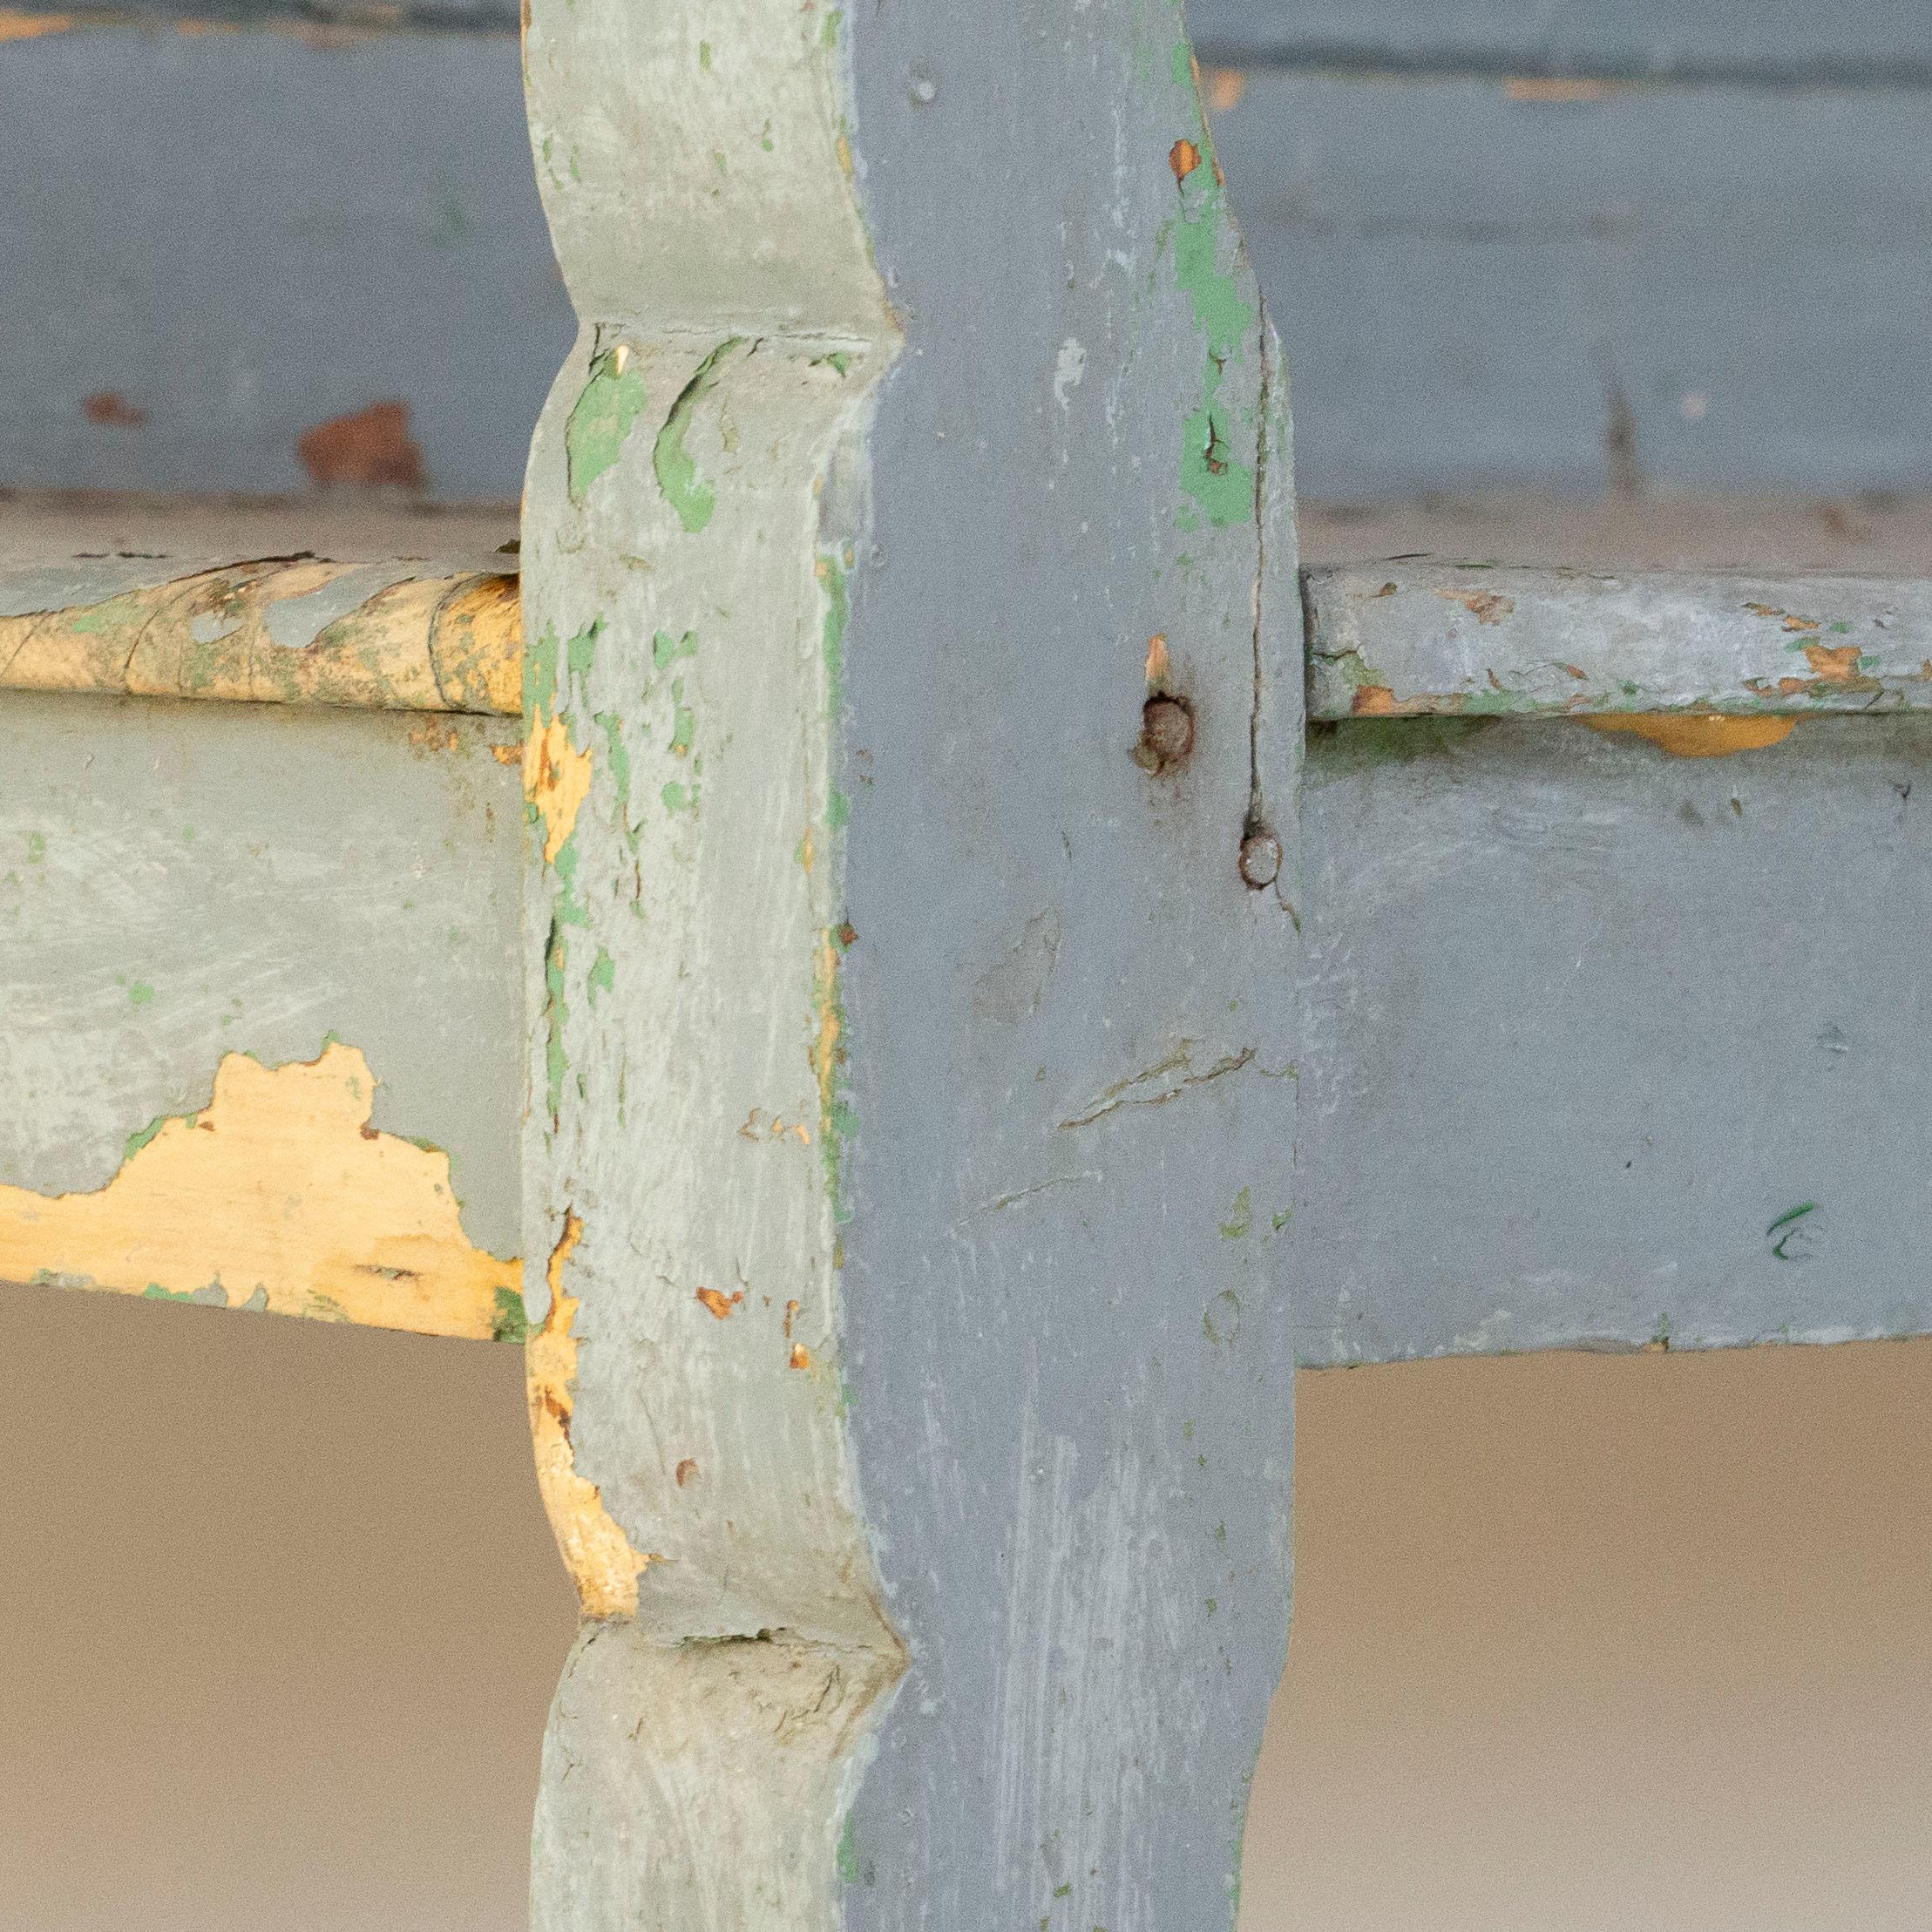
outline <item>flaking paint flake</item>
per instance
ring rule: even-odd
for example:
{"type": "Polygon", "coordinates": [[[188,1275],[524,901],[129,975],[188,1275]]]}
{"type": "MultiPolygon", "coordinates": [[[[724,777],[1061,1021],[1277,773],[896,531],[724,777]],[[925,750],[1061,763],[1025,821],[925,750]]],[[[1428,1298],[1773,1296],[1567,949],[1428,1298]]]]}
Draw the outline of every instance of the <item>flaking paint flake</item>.
{"type": "Polygon", "coordinates": [[[240,1053],[222,1058],[207,1109],[154,1123],[131,1137],[124,1164],[102,1190],[51,1196],[0,1186],[0,1278],[241,1307],[471,1339],[521,1339],[520,1264],[479,1251],[464,1236],[445,1154],[369,1126],[376,1081],[360,1049],[332,1041],[315,1061],[268,1068],[240,1053]]]}

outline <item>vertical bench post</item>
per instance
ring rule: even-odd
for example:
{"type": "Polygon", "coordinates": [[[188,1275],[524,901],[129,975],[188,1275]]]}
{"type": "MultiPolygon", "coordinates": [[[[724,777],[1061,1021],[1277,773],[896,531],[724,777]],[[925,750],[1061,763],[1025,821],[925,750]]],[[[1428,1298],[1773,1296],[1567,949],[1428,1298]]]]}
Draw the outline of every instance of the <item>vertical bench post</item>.
{"type": "Polygon", "coordinates": [[[586,1610],[547,1732],[532,1864],[538,1928],[1196,1929],[1231,1922],[1248,1780],[1286,1640],[1297,793],[1303,693],[1285,374],[1232,228],[1178,10],[1166,0],[1011,0],[842,8],[781,0],[535,0],[525,43],[535,165],[581,329],[534,438],[524,521],[530,1028],[527,1186],[532,1415],[547,1502],[586,1610]]]}

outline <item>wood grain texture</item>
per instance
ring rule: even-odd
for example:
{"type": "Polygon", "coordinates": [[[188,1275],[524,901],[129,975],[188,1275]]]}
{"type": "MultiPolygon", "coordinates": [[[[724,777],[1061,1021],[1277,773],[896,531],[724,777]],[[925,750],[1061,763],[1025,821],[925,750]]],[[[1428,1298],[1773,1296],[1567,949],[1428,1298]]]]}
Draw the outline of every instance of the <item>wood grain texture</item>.
{"type": "Polygon", "coordinates": [[[622,1539],[576,1569],[589,1617],[552,1712],[534,1853],[535,1922],[542,1928],[1228,1924],[1246,1787],[1285,1638],[1296,795],[1302,687],[1283,376],[1232,228],[1176,11],[1163,3],[799,12],[774,0],[656,8],[538,3],[527,38],[533,138],[557,245],[583,324],[532,447],[524,543],[532,858],[525,949],[532,1012],[526,1290],[534,1312],[570,1304],[569,1474],[622,1539]],[[1237,870],[1244,839],[1273,843],[1277,880],[1253,891],[1237,870]],[[611,1556],[637,1565],[634,1607],[601,1590],[611,1556]]]}
{"type": "Polygon", "coordinates": [[[1612,713],[1867,712],[1932,708],[1932,586],[1921,580],[1823,575],[1632,573],[1532,569],[1406,559],[1384,564],[1310,570],[1303,580],[1309,628],[1310,715],[1323,720],[1378,715],[1568,715],[1612,713]]]}

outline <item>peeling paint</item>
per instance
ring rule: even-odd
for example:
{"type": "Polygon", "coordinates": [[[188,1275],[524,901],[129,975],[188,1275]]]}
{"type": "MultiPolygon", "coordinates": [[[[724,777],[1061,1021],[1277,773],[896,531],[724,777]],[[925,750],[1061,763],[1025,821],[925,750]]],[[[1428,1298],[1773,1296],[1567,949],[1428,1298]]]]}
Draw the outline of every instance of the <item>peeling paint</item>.
{"type": "Polygon", "coordinates": [[[715,491],[700,476],[685,444],[696,403],[716,384],[723,359],[745,339],[736,336],[724,340],[707,355],[672,404],[654,445],[653,465],[661,491],[687,533],[701,532],[709,522],[715,505],[715,491]]]}
{"type": "Polygon", "coordinates": [[[521,1330],[520,1265],[476,1249],[463,1233],[446,1154],[369,1127],[376,1081],[358,1048],[332,1041],[315,1061],[268,1068],[241,1054],[223,1057],[205,1111],[153,1122],[131,1137],[122,1166],[100,1190],[51,1196],[0,1186],[0,1279],[176,1298],[474,1339],[503,1339],[508,1321],[521,1330]]]}
{"type": "Polygon", "coordinates": [[[638,1606],[638,1578],[651,1559],[638,1553],[604,1506],[599,1487],[576,1473],[570,1433],[580,1345],[570,1331],[580,1302],[565,1292],[565,1271],[583,1232],[582,1220],[570,1212],[546,1267],[551,1303],[546,1320],[526,1342],[526,1387],[539,1486],[561,1556],[576,1586],[584,1615],[595,1618],[634,1616],[638,1606]]]}
{"type": "Polygon", "coordinates": [[[0,617],[0,684],[8,688],[442,712],[515,715],[522,647],[517,579],[499,573],[424,575],[408,562],[378,565],[275,559],[247,560],[140,586],[92,603],[0,617]]]}
{"type": "Polygon", "coordinates": [[[1684,757],[1717,757],[1774,746],[1789,737],[1798,721],[1789,714],[1741,715],[1645,713],[1610,715],[1582,720],[1597,732],[1635,734],[1674,756],[1684,757]]]}
{"type": "Polygon", "coordinates": [[[568,496],[580,505],[590,486],[615,464],[625,443],[647,403],[646,386],[628,345],[620,344],[593,357],[589,376],[566,418],[565,437],[568,496]]]}
{"type": "Polygon", "coordinates": [[[552,717],[539,729],[532,729],[526,739],[523,767],[525,796],[545,827],[543,851],[546,862],[554,864],[574,828],[579,811],[589,792],[593,756],[589,750],[578,750],[572,743],[568,726],[562,717],[552,717]]]}

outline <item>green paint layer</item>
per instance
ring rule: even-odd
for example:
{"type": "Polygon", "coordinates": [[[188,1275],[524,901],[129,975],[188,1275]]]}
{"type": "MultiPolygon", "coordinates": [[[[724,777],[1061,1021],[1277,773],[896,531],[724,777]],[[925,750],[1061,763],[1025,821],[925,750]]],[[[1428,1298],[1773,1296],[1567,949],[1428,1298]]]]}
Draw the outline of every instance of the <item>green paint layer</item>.
{"type": "Polygon", "coordinates": [[[593,360],[589,379],[566,418],[565,436],[568,492],[573,501],[580,504],[592,484],[615,464],[625,441],[646,404],[646,390],[641,374],[627,348],[620,347],[598,354],[593,360]]]}

